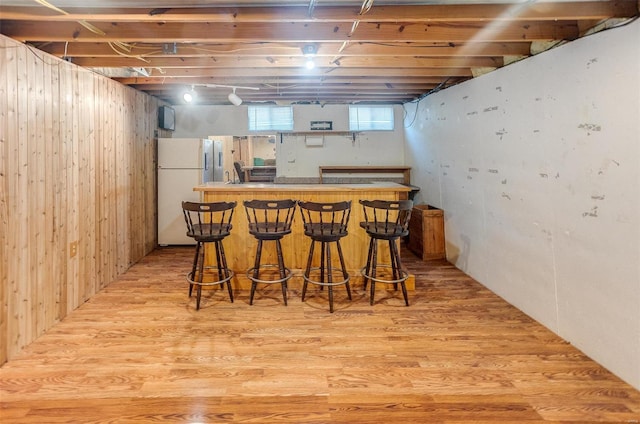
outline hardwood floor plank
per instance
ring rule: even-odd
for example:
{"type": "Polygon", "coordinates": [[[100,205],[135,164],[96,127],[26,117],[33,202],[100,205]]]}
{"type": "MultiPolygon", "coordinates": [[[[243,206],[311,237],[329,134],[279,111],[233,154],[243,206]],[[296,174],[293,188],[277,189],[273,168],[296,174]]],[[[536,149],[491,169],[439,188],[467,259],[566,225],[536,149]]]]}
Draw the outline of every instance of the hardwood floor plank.
{"type": "Polygon", "coordinates": [[[154,251],[25,349],[22,355],[0,367],[0,421],[10,423],[206,423],[229,422],[290,423],[376,423],[387,422],[451,424],[474,423],[640,423],[640,393],[545,328],[443,260],[423,262],[408,251],[401,252],[416,281],[416,290],[410,293],[411,307],[405,307],[400,292],[380,290],[372,307],[360,284],[354,284],[352,301],[336,289],[335,313],[329,314],[327,291],[312,290],[307,300],[301,303],[299,287],[291,285],[288,306],[284,306],[279,287],[260,287],[252,307],[247,291],[237,291],[233,304],[224,290],[205,291],[200,311],[195,311],[195,298],[188,299],[185,275],[192,259],[192,248],[165,248],[154,251]]]}

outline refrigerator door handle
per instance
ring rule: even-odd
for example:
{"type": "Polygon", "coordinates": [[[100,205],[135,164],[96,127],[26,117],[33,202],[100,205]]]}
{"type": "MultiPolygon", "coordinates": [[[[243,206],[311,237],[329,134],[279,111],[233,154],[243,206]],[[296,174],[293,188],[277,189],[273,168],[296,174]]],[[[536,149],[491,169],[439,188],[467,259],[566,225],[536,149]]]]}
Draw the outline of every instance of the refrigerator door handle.
{"type": "Polygon", "coordinates": [[[218,152],[218,166],[221,167],[222,167],[222,152],[218,152]]]}
{"type": "Polygon", "coordinates": [[[207,157],[208,153],[205,152],[204,155],[204,170],[208,170],[208,162],[207,157]]]}

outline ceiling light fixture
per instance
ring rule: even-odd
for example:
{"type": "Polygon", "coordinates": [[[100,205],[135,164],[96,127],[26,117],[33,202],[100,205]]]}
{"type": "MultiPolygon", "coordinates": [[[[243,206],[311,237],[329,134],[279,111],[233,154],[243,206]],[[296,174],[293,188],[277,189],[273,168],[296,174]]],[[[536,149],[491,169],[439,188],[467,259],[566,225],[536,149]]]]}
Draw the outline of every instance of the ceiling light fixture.
{"type": "Polygon", "coordinates": [[[236,93],[236,89],[255,90],[260,90],[256,87],[249,87],[237,86],[227,85],[209,84],[205,84],[206,87],[215,88],[230,88],[234,91],[228,95],[228,99],[233,105],[237,106],[241,105],[243,101],[236,93]]]}
{"type": "Polygon", "coordinates": [[[233,88],[233,92],[228,95],[228,99],[233,105],[238,106],[241,104],[242,104],[242,99],[235,93],[236,89],[237,88],[233,88]]]}
{"type": "Polygon", "coordinates": [[[193,86],[192,86],[190,90],[184,92],[183,95],[183,99],[186,103],[190,103],[194,101],[197,96],[197,94],[193,86]]]}
{"type": "Polygon", "coordinates": [[[314,44],[307,44],[302,47],[302,52],[304,56],[313,56],[317,54],[318,49],[316,45],[314,44]]]}
{"type": "Polygon", "coordinates": [[[314,69],[315,67],[315,63],[313,59],[317,53],[318,47],[314,44],[308,44],[306,45],[305,45],[301,48],[303,55],[306,59],[305,63],[305,67],[309,70],[314,69]]]}

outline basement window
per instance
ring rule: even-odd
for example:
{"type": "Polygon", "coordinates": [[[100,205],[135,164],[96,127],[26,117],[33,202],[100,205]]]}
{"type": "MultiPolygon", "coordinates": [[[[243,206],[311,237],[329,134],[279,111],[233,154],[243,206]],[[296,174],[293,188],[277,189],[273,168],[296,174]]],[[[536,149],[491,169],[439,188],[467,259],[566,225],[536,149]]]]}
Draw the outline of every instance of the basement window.
{"type": "Polygon", "coordinates": [[[293,130],[293,111],[291,106],[248,106],[249,130],[254,131],[269,131],[274,130],[289,131],[293,130]]]}
{"type": "Polygon", "coordinates": [[[394,111],[393,106],[372,106],[350,105],[349,108],[349,127],[350,131],[373,131],[394,130],[394,111]]]}

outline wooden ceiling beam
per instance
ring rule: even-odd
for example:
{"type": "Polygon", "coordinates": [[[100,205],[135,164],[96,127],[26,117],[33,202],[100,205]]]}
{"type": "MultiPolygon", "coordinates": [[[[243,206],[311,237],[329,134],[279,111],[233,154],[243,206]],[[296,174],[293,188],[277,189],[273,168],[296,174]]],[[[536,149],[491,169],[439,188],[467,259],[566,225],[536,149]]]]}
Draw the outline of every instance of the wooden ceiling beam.
{"type": "MultiPolygon", "coordinates": [[[[433,83],[429,84],[413,85],[409,87],[388,87],[384,84],[371,85],[352,87],[353,88],[328,85],[292,86],[274,87],[257,84],[250,85],[252,87],[259,88],[259,91],[236,90],[241,97],[288,95],[308,93],[313,92],[349,94],[354,92],[355,87],[357,92],[382,92],[386,94],[393,93],[405,93],[423,92],[437,86],[438,84],[433,83]]],[[[193,89],[198,93],[198,96],[227,96],[231,89],[219,89],[209,88],[202,86],[185,84],[181,85],[166,86],[160,89],[158,85],[144,85],[139,87],[148,93],[171,93],[180,92],[193,89]]],[[[131,85],[135,88],[139,86],[131,85]]]]}
{"type": "MultiPolygon", "coordinates": [[[[350,42],[341,52],[342,42],[329,42],[318,45],[317,57],[328,56],[332,57],[338,54],[342,56],[419,56],[434,55],[442,57],[468,56],[487,57],[530,55],[530,43],[518,41],[512,43],[496,42],[450,43],[436,42],[414,43],[384,43],[350,42]]],[[[274,57],[300,55],[303,43],[268,43],[260,42],[239,44],[234,42],[227,44],[191,44],[181,43],[176,45],[177,54],[163,53],[162,44],[140,44],[132,45],[128,55],[138,55],[149,58],[162,57],[208,57],[213,56],[274,57]]],[[[41,50],[59,57],[121,57],[108,43],[84,42],[51,42],[36,46],[41,50]]]]}
{"type": "Polygon", "coordinates": [[[368,77],[381,75],[391,78],[396,76],[403,77],[413,76],[434,77],[472,77],[472,72],[467,68],[390,68],[318,68],[311,70],[296,68],[273,68],[267,69],[245,68],[221,68],[169,69],[165,70],[149,69],[151,78],[156,78],[156,82],[169,77],[186,77],[190,78],[201,77],[220,78],[229,77],[234,78],[249,77],[258,78],[304,76],[311,76],[328,78],[337,77],[368,77]]]}
{"type": "MultiPolygon", "coordinates": [[[[271,91],[262,93],[237,93],[243,100],[260,101],[266,101],[286,98],[290,99],[295,98],[301,99],[338,97],[345,97],[354,96],[353,92],[336,91],[326,90],[306,90],[302,91],[280,92],[271,91]]],[[[379,90],[364,90],[358,91],[358,95],[382,98],[386,97],[407,98],[411,98],[416,97],[429,90],[415,91],[402,91],[377,89],[379,90]]],[[[202,99],[220,99],[228,102],[227,97],[230,92],[222,93],[208,93],[197,91],[197,98],[202,99]]],[[[161,97],[166,95],[170,97],[175,97],[175,93],[168,93],[158,92],[156,93],[148,93],[156,96],[161,97]]]]}
{"type": "MultiPolygon", "coordinates": [[[[431,4],[375,5],[362,15],[359,2],[325,4],[292,6],[290,2],[252,1],[235,2],[233,7],[188,7],[155,9],[157,2],[137,2],[149,8],[103,8],[107,1],[85,0],[85,8],[75,7],[57,12],[44,6],[22,7],[0,6],[0,33],[95,71],[171,103],[180,103],[182,91],[191,85],[218,84],[260,87],[259,91],[241,94],[246,103],[282,101],[293,103],[317,102],[330,103],[379,102],[400,103],[412,101],[435,89],[451,86],[540,51],[559,42],[576,39],[594,26],[603,27],[612,18],[638,17],[638,0],[512,1],[498,4],[431,4]],[[303,46],[312,43],[317,47],[316,69],[310,71],[303,67],[303,46]]],[[[226,90],[202,88],[200,99],[211,104],[229,104],[226,90]]]]}
{"type": "MultiPolygon", "coordinates": [[[[140,59],[128,57],[91,58],[85,57],[74,58],[73,63],[85,67],[137,67],[170,69],[181,68],[235,68],[240,67],[259,68],[305,68],[306,58],[301,57],[273,57],[251,58],[241,57],[234,58],[228,57],[184,58],[178,57],[150,58],[140,59]]],[[[439,57],[400,57],[396,56],[384,57],[348,57],[315,57],[314,61],[317,67],[332,68],[351,68],[356,67],[379,68],[397,67],[406,68],[440,68],[497,67],[504,66],[503,58],[477,57],[443,58],[439,57]]]]}
{"type": "Polygon", "coordinates": [[[364,23],[358,26],[353,34],[351,24],[286,23],[264,24],[260,23],[250,24],[222,24],[196,23],[191,24],[171,23],[162,24],[152,23],[120,23],[95,25],[99,30],[103,31],[104,35],[90,31],[77,23],[57,22],[44,25],[36,22],[4,21],[2,31],[5,35],[21,41],[91,41],[135,43],[212,42],[286,42],[313,43],[350,41],[355,42],[363,41],[384,43],[391,42],[448,42],[452,43],[473,42],[511,42],[541,40],[573,39],[579,36],[577,22],[520,22],[512,24],[495,23],[485,27],[482,23],[457,24],[399,24],[395,23],[379,24],[364,23]]]}
{"type": "Polygon", "coordinates": [[[574,2],[495,4],[420,5],[377,5],[364,14],[360,13],[360,7],[346,6],[317,6],[310,17],[306,6],[254,7],[209,7],[187,8],[98,8],[87,9],[79,8],[64,8],[65,14],[61,14],[45,7],[37,7],[7,6],[2,8],[2,19],[23,21],[70,22],[79,21],[94,22],[166,22],[257,23],[261,22],[278,23],[300,22],[304,23],[319,22],[331,23],[352,22],[356,20],[363,22],[469,22],[546,20],[550,21],[563,20],[598,20],[613,17],[628,17],[637,13],[637,2],[633,0],[620,0],[605,2],[582,1],[574,2]]]}
{"type": "Polygon", "coordinates": [[[131,86],[155,88],[172,89],[175,84],[190,85],[220,84],[227,85],[284,87],[295,85],[323,85],[327,84],[336,85],[344,85],[356,87],[379,84],[406,85],[426,85],[437,84],[442,81],[442,77],[425,77],[421,76],[397,77],[379,76],[365,77],[333,77],[329,79],[321,77],[301,77],[297,76],[283,77],[246,77],[242,78],[236,77],[198,77],[194,78],[166,77],[162,79],[146,77],[124,78],[118,78],[118,80],[131,86]]]}

